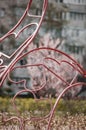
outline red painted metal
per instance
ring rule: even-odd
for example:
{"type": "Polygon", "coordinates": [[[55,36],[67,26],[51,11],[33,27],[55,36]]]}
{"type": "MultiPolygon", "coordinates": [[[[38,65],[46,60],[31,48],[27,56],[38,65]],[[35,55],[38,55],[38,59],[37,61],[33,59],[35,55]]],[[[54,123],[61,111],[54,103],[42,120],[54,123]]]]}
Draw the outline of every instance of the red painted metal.
{"type": "Polygon", "coordinates": [[[0,75],[1,83],[0,82],[0,87],[2,86],[3,82],[5,79],[7,75],[13,67],[14,66],[16,62],[15,62],[18,58],[21,54],[22,55],[23,52],[32,41],[35,37],[42,23],[45,13],[47,5],[47,0],[44,0],[43,6],[42,8],[42,12],[41,16],[30,15],[29,12],[30,7],[32,2],[32,0],[30,0],[25,11],[23,15],[15,26],[6,34],[2,37],[0,39],[1,44],[4,44],[1,42],[5,41],[3,40],[12,35],[14,35],[16,40],[17,37],[19,37],[20,33],[25,29],[33,25],[37,26],[36,27],[36,28],[32,35],[27,38],[19,47],[13,54],[9,56],[1,52],[0,53],[0,58],[1,56],[0,61],[0,73],[1,71],[0,75]],[[40,18],[39,22],[37,23],[32,23],[28,24],[21,29],[18,33],[15,33],[15,29],[21,24],[23,20],[26,16],[36,18],[38,18],[36,17],[40,18]],[[3,56],[9,59],[13,59],[12,60],[8,66],[4,65],[2,64],[4,64],[3,61],[2,56],[3,56]]]}
{"type": "Polygon", "coordinates": [[[59,101],[63,94],[67,92],[70,88],[74,87],[78,87],[83,84],[86,85],[86,83],[80,83],[82,82],[75,83],[74,81],[76,80],[77,74],[80,74],[86,77],[86,72],[80,64],[75,60],[67,54],[57,49],[52,48],[48,47],[41,47],[34,49],[29,50],[28,52],[24,52],[25,49],[30,45],[37,34],[38,31],[42,23],[47,7],[48,0],[44,0],[42,9],[42,13],[41,16],[30,15],[29,12],[30,7],[32,2],[32,0],[30,0],[25,11],[23,15],[15,26],[7,33],[2,37],[0,39],[0,44],[3,44],[3,41],[8,37],[14,35],[16,40],[18,38],[23,30],[32,26],[35,25],[36,27],[35,31],[26,39],[25,40],[13,54],[9,56],[1,52],[0,53],[0,88],[2,87],[3,83],[7,76],[10,81],[11,82],[16,84],[21,83],[23,83],[24,87],[24,90],[19,91],[13,98],[13,108],[14,106],[16,113],[17,111],[18,116],[7,119],[4,118],[3,122],[8,122],[12,120],[18,120],[18,121],[20,125],[20,130],[23,130],[24,128],[24,122],[26,121],[33,120],[42,121],[48,118],[49,120],[48,125],[46,130],[50,130],[51,128],[52,116],[53,118],[54,112],[55,110],[59,102],[59,101]],[[66,87],[58,97],[54,105],[49,114],[44,117],[40,118],[33,117],[25,119],[22,119],[22,118],[19,111],[18,110],[16,105],[15,104],[15,100],[18,95],[24,92],[28,92],[32,93],[35,99],[36,99],[36,97],[35,93],[43,89],[45,86],[46,84],[45,75],[44,73],[44,78],[42,82],[40,87],[35,89],[27,89],[26,84],[26,80],[24,79],[21,81],[17,82],[13,81],[10,77],[10,73],[14,70],[18,68],[22,68],[20,69],[27,67],[36,67],[34,66],[39,67],[41,67],[40,66],[44,68],[44,70],[46,69],[58,79],[59,79],[66,84],[67,87],[66,87]],[[40,51],[51,51],[57,54],[58,53],[62,55],[63,55],[69,59],[70,59],[70,62],[64,59],[65,60],[58,60],[52,57],[47,57],[49,56],[44,57],[40,63],[28,64],[20,66],[15,67],[15,64],[20,60],[26,56],[33,54],[35,51],[35,54],[38,53],[40,54],[40,51]],[[56,64],[60,66],[63,62],[70,65],[71,67],[75,69],[76,73],[75,76],[69,84],[65,79],[48,67],[45,63],[46,59],[48,62],[48,60],[52,62],[56,62],[56,64]],[[26,25],[17,33],[15,33],[16,28],[21,24],[23,20],[26,16],[35,18],[39,18],[39,22],[38,23],[34,22],[26,25]],[[11,62],[7,65],[4,64],[4,61],[2,57],[3,56],[10,60],[11,62]]]}

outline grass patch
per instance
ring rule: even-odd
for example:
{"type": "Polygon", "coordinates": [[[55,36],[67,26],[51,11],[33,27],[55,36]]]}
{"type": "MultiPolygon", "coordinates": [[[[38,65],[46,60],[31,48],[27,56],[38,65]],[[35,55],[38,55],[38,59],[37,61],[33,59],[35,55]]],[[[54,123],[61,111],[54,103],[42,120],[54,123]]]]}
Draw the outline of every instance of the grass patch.
{"type": "MultiPolygon", "coordinates": [[[[35,100],[31,98],[16,98],[15,103],[17,110],[21,113],[26,112],[26,111],[30,112],[34,114],[38,111],[43,115],[46,115],[52,108],[56,100],[57,99],[50,99],[46,100],[48,99],[35,100]]],[[[71,114],[78,114],[76,113],[80,114],[81,113],[86,114],[86,100],[65,100],[61,99],[57,107],[55,112],[56,114],[61,113],[61,112],[65,114],[65,113],[69,112],[71,114]]],[[[0,97],[0,112],[14,112],[14,113],[16,112],[15,109],[12,104],[12,99],[7,97],[8,98],[4,98],[0,97]]]]}
{"type": "MultiPolygon", "coordinates": [[[[34,120],[35,121],[31,120],[31,118],[32,116],[37,117],[43,117],[47,115],[49,115],[48,114],[52,108],[56,100],[57,99],[51,99],[45,100],[47,99],[36,100],[29,98],[16,98],[15,103],[16,107],[13,107],[12,103],[12,99],[7,97],[8,98],[4,98],[0,97],[0,130],[6,130],[4,129],[15,130],[20,130],[20,128],[22,124],[22,129],[27,130],[25,129],[41,130],[45,130],[48,123],[48,119],[46,119],[42,121],[34,120]],[[10,118],[15,117],[15,116],[19,118],[22,122],[23,120],[23,124],[19,123],[18,120],[9,120],[10,118]],[[16,112],[16,108],[20,113],[20,115],[16,112]],[[10,121],[5,121],[7,119],[10,121]]],[[[53,118],[51,125],[51,130],[71,130],[85,130],[86,128],[86,100],[65,100],[61,99],[55,111],[55,115],[53,118]]]]}

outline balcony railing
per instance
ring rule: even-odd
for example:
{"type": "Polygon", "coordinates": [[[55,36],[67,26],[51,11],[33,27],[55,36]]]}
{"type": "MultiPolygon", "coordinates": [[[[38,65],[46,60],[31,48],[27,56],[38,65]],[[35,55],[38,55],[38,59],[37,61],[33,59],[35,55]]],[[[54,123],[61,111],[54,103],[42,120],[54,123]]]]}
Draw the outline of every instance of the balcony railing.
{"type": "Polygon", "coordinates": [[[79,12],[77,13],[81,12],[79,13],[85,13],[86,15],[86,5],[82,5],[76,4],[78,5],[74,4],[66,4],[68,8],[69,11],[72,12],[79,12]]]}

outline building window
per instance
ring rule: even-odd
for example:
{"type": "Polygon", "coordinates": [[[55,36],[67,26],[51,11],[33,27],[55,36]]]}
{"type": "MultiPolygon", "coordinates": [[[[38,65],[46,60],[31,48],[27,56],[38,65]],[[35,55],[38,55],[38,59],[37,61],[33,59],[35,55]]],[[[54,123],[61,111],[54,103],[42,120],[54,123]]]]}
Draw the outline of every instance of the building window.
{"type": "Polygon", "coordinates": [[[54,0],[57,2],[58,2],[58,0],[54,0]]]}
{"type": "Polygon", "coordinates": [[[1,43],[0,47],[0,51],[3,51],[3,45],[1,43]]]}
{"type": "Polygon", "coordinates": [[[66,13],[64,11],[62,14],[62,19],[65,20],[66,20],[66,13]]]}
{"type": "Polygon", "coordinates": [[[24,59],[21,59],[20,61],[20,65],[24,65],[28,62],[24,59]]]}
{"type": "Polygon", "coordinates": [[[36,11],[36,15],[41,15],[42,14],[42,10],[38,8],[37,7],[35,13],[36,11]]]}
{"type": "Polygon", "coordinates": [[[78,3],[80,3],[80,0],[78,0],[78,3]]]}
{"type": "Polygon", "coordinates": [[[79,36],[79,30],[76,30],[76,36],[79,36]]]}
{"type": "Polygon", "coordinates": [[[4,9],[0,9],[0,17],[4,17],[5,15],[5,10],[4,9]]]}
{"type": "Polygon", "coordinates": [[[80,46],[74,45],[65,44],[65,51],[76,54],[83,54],[84,48],[84,46],[80,46]]]}
{"type": "Polygon", "coordinates": [[[71,12],[70,15],[70,19],[72,19],[76,20],[77,15],[76,14],[76,13],[71,12]]]}
{"type": "Polygon", "coordinates": [[[70,19],[75,20],[85,20],[86,19],[86,15],[82,13],[70,12],[70,19]]]}
{"type": "Polygon", "coordinates": [[[63,0],[60,0],[60,2],[63,2],[63,0]]]}

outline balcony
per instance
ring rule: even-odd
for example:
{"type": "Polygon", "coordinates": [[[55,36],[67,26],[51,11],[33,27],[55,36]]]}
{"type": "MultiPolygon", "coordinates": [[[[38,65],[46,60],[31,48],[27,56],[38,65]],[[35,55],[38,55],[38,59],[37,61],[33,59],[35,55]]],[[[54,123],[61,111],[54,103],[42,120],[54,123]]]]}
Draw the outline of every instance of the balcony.
{"type": "Polygon", "coordinates": [[[86,5],[82,5],[76,4],[78,5],[74,4],[67,4],[67,6],[70,12],[72,12],[85,13],[86,15],[86,5]]]}

